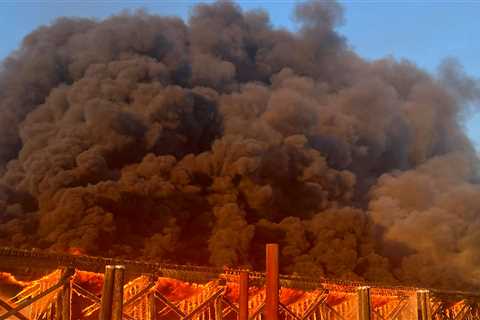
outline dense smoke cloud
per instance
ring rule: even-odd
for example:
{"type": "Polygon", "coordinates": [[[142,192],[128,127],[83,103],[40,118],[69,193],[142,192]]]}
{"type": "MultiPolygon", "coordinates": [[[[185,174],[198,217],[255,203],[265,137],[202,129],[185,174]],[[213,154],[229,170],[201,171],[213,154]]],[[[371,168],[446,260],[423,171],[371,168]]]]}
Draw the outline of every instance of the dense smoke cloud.
{"type": "Polygon", "coordinates": [[[188,22],[144,13],[124,14],[101,21],[82,19],[61,19],[26,36],[21,47],[3,62],[0,80],[0,245],[63,251],[78,247],[87,254],[150,259],[161,261],[263,268],[264,243],[274,241],[281,243],[283,272],[434,286],[480,287],[477,265],[480,260],[480,190],[477,157],[462,128],[462,118],[472,102],[480,97],[478,87],[452,59],[441,66],[438,78],[430,76],[410,62],[387,59],[369,62],[356,55],[335,29],[343,20],[342,8],[335,2],[313,1],[298,5],[294,16],[299,25],[298,33],[273,28],[265,11],[243,11],[232,2],[196,5],[188,22]]]}

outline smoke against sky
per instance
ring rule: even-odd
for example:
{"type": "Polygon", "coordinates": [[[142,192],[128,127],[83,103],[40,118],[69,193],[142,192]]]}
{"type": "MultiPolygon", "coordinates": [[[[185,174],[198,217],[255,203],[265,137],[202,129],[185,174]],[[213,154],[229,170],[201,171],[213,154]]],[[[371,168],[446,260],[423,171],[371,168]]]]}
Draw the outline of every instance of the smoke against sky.
{"type": "MultiPolygon", "coordinates": [[[[476,31],[480,26],[476,13],[480,10],[480,3],[472,2],[434,2],[426,1],[404,2],[380,2],[340,1],[344,9],[344,23],[336,27],[339,33],[346,37],[350,46],[361,56],[368,59],[376,59],[392,56],[398,59],[408,59],[429,72],[434,73],[443,59],[453,57],[458,59],[470,75],[480,78],[480,63],[476,54],[480,49],[480,45],[476,39],[476,31]],[[449,38],[448,44],[443,40],[449,38]]],[[[136,10],[144,7],[148,12],[164,15],[179,16],[186,21],[192,8],[199,0],[179,1],[164,0],[160,2],[142,1],[95,2],[73,1],[66,3],[50,0],[43,0],[39,2],[22,2],[6,0],[0,2],[0,34],[2,38],[2,45],[0,49],[0,59],[4,58],[20,46],[22,38],[39,26],[48,24],[62,16],[71,16],[104,19],[123,10],[136,10]]],[[[241,0],[237,3],[245,10],[261,8],[269,12],[271,24],[293,30],[297,27],[291,14],[297,1],[245,1],[241,0]]],[[[480,145],[480,115],[474,114],[467,118],[465,124],[469,136],[477,146],[480,145]]]]}
{"type": "Polygon", "coordinates": [[[395,61],[392,57],[368,62],[350,49],[346,39],[335,30],[345,17],[342,6],[336,2],[312,1],[299,4],[293,10],[298,32],[273,28],[267,13],[258,10],[244,11],[232,1],[196,5],[187,21],[142,12],[121,14],[101,21],[79,18],[63,18],[26,36],[20,49],[4,61],[0,82],[0,245],[64,251],[77,247],[90,254],[190,263],[262,268],[264,243],[274,241],[281,243],[283,272],[343,278],[468,288],[480,286],[476,267],[480,258],[478,160],[473,145],[464,132],[462,120],[479,96],[478,82],[468,77],[455,60],[445,60],[434,77],[407,61],[395,61]]]}

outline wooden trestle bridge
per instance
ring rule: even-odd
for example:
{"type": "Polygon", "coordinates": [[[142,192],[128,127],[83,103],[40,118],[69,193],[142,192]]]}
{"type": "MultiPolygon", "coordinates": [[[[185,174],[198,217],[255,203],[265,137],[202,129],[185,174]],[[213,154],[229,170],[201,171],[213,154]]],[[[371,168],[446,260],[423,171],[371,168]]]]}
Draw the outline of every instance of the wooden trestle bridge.
{"type": "Polygon", "coordinates": [[[427,320],[448,319],[455,320],[480,319],[480,294],[443,291],[410,287],[386,286],[366,283],[304,278],[278,275],[278,245],[267,245],[267,269],[265,273],[242,270],[229,270],[201,267],[151,263],[146,262],[51,253],[5,248],[0,248],[0,271],[18,276],[35,274],[38,280],[18,282],[19,288],[11,298],[0,295],[0,320],[10,319],[25,320],[66,320],[89,319],[112,320],[152,320],[156,319],[179,320],[357,320],[427,320]]]}

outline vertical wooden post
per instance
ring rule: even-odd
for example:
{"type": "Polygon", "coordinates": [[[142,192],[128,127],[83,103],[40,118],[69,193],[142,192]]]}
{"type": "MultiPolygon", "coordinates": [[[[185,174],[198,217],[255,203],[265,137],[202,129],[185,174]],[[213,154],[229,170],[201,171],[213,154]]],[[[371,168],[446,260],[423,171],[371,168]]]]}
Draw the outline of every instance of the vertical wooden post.
{"type": "Polygon", "coordinates": [[[114,269],[114,282],[113,286],[112,305],[112,320],[122,320],[123,310],[123,292],[125,273],[125,267],[121,265],[116,265],[114,269]]]}
{"type": "Polygon", "coordinates": [[[155,320],[157,312],[156,311],[156,300],[155,295],[153,290],[148,296],[147,305],[147,315],[146,320],[155,320]]]}
{"type": "MultiPolygon", "coordinates": [[[[62,290],[59,295],[60,295],[61,299],[60,298],[61,304],[61,311],[59,310],[61,313],[61,319],[64,320],[70,320],[71,318],[71,278],[68,278],[65,283],[62,290]]],[[[69,273],[72,275],[74,274],[74,270],[68,268],[63,271],[65,275],[66,274],[69,273]]]]}
{"type": "Polygon", "coordinates": [[[61,303],[62,301],[61,316],[62,320],[70,320],[71,316],[71,291],[70,282],[68,282],[64,287],[62,291],[62,296],[61,303]]]}
{"type": "Polygon", "coordinates": [[[279,300],[279,262],[278,258],[279,252],[278,244],[267,244],[266,249],[266,291],[265,314],[266,320],[278,320],[279,300]]]}
{"type": "Polygon", "coordinates": [[[54,307],[55,307],[55,303],[51,303],[48,308],[47,313],[47,319],[50,320],[54,320],[54,316],[55,312],[54,307]]]}
{"type": "Polygon", "coordinates": [[[218,297],[215,301],[214,305],[215,313],[215,320],[222,320],[223,318],[223,311],[222,306],[221,297],[218,297]]]}
{"type": "Polygon", "coordinates": [[[55,320],[61,320],[62,312],[62,295],[63,295],[62,291],[60,291],[57,296],[57,298],[55,301],[55,320]]]}
{"type": "Polygon", "coordinates": [[[427,290],[418,290],[417,293],[417,304],[418,316],[418,320],[431,320],[431,314],[429,296],[429,291],[427,290]]]}
{"type": "Polygon", "coordinates": [[[371,307],[370,292],[370,288],[365,286],[357,288],[358,306],[358,320],[370,320],[371,307]]]}
{"type": "Polygon", "coordinates": [[[248,302],[249,280],[249,273],[246,271],[240,271],[239,282],[239,320],[248,320],[249,315],[248,306],[248,302]]]}
{"type": "Polygon", "coordinates": [[[103,288],[102,293],[99,320],[111,320],[112,310],[113,287],[114,283],[114,266],[108,264],[105,268],[103,288]]]}
{"type": "MultiPolygon", "coordinates": [[[[54,311],[54,320],[70,320],[71,314],[71,278],[69,277],[64,284],[62,288],[58,294],[55,300],[54,311]]],[[[70,268],[65,268],[62,272],[64,277],[67,273],[73,275],[75,271],[70,268]]]]}

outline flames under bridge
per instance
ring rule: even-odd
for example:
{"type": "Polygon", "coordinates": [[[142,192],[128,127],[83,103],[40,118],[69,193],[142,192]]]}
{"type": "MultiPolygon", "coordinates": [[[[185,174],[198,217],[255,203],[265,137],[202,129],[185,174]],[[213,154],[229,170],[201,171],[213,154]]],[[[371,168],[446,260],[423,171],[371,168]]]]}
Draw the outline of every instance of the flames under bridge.
{"type": "Polygon", "coordinates": [[[0,248],[0,269],[3,281],[20,288],[10,296],[0,295],[0,320],[10,319],[25,320],[52,320],[89,319],[112,320],[162,319],[171,320],[322,320],[375,320],[480,319],[480,295],[466,292],[451,292],[420,288],[387,286],[355,282],[312,279],[278,274],[278,245],[267,245],[266,256],[266,273],[243,270],[231,270],[152,263],[146,262],[52,253],[6,248],[0,248]],[[37,280],[21,280],[24,275],[34,276],[37,280]]]}

